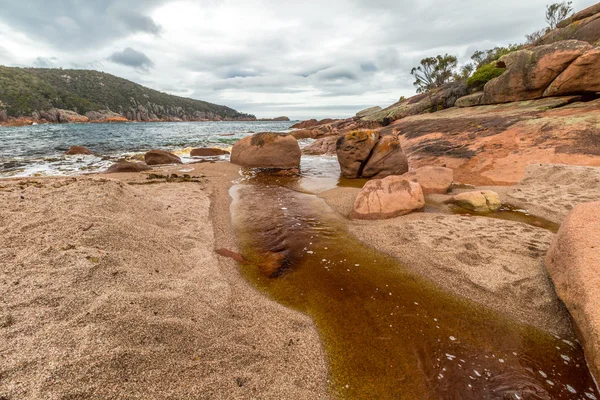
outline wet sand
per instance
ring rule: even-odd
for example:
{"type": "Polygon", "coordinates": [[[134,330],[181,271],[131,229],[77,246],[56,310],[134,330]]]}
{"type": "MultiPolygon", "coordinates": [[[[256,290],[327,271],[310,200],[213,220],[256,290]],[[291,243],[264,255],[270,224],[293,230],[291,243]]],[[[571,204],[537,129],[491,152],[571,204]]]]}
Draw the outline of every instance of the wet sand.
{"type": "Polygon", "coordinates": [[[191,168],[190,176],[205,176],[198,182],[149,183],[144,174],[99,175],[73,178],[18,179],[0,181],[0,354],[0,397],[8,399],[64,399],[119,398],[144,399],[202,398],[211,399],[285,398],[312,399],[328,398],[326,362],[317,332],[310,318],[266,298],[244,280],[235,261],[215,255],[214,248],[236,249],[230,225],[228,188],[238,176],[238,168],[226,163],[174,167],[153,173],[169,173],[191,168]]]}

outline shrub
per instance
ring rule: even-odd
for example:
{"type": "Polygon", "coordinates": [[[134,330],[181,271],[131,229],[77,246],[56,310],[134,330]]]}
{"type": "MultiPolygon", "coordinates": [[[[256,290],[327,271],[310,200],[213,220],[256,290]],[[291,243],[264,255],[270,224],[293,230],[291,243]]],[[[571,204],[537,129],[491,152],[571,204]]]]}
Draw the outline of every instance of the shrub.
{"type": "Polygon", "coordinates": [[[471,89],[481,90],[485,85],[489,81],[501,75],[506,69],[497,67],[495,63],[490,63],[492,64],[487,64],[477,69],[473,75],[467,80],[467,86],[471,89]]]}

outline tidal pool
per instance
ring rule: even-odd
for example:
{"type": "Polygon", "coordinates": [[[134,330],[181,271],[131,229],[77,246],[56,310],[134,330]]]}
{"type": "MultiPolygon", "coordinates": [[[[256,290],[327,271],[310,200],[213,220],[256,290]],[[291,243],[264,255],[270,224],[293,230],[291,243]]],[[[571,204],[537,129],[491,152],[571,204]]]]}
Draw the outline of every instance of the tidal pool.
{"type": "Polygon", "coordinates": [[[313,319],[321,336],[330,370],[330,392],[337,399],[600,399],[596,386],[587,368],[582,350],[574,337],[556,337],[532,327],[517,323],[481,306],[443,291],[425,279],[419,277],[397,261],[366,246],[349,234],[343,220],[336,216],[323,201],[306,190],[306,177],[275,177],[252,175],[232,188],[232,214],[240,249],[251,264],[240,267],[243,275],[259,289],[276,301],[307,314],[313,319]]]}

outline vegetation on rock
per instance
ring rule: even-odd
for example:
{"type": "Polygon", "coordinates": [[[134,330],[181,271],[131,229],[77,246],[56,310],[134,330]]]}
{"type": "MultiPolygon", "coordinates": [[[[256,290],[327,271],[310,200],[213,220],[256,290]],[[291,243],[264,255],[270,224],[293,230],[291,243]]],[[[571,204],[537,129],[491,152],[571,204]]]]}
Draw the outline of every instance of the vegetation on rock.
{"type": "Polygon", "coordinates": [[[496,66],[496,63],[490,63],[492,64],[487,64],[477,69],[473,75],[467,79],[467,85],[469,88],[477,91],[482,90],[486,83],[504,73],[505,68],[500,68],[496,66]]]}

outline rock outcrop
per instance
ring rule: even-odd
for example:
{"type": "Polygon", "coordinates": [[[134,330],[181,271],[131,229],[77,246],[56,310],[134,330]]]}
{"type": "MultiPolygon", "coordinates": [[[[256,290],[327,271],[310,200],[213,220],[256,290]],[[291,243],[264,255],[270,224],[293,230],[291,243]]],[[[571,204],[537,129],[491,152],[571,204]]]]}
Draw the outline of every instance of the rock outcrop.
{"type": "Polygon", "coordinates": [[[299,167],[301,156],[301,150],[297,141],[292,135],[272,132],[266,132],[249,136],[235,143],[232,149],[231,156],[231,162],[244,167],[257,168],[291,169],[299,167]]]}
{"type": "Polygon", "coordinates": [[[600,40],[600,2],[575,14],[571,17],[566,19],[558,24],[557,28],[549,32],[540,40],[540,44],[549,44],[558,41],[572,39],[584,41],[593,44],[598,44],[600,40]]]}
{"type": "Polygon", "coordinates": [[[419,183],[425,195],[426,194],[446,194],[450,189],[454,180],[454,173],[452,169],[443,167],[425,166],[404,174],[403,177],[409,180],[419,183]]]}
{"type": "Polygon", "coordinates": [[[375,107],[368,108],[363,110],[356,113],[356,117],[359,118],[363,118],[374,114],[382,110],[383,109],[379,106],[375,106],[375,107]]]}
{"type": "Polygon", "coordinates": [[[127,118],[126,118],[119,114],[108,110],[102,110],[100,111],[91,111],[86,113],[85,115],[89,120],[91,122],[103,123],[122,122],[128,122],[127,118]]]}
{"type": "Polygon", "coordinates": [[[336,145],[338,138],[337,136],[329,136],[317,140],[313,143],[303,149],[303,153],[309,155],[336,155],[336,145]]]}
{"type": "Polygon", "coordinates": [[[104,172],[108,174],[113,173],[134,173],[146,171],[152,169],[147,165],[140,162],[132,162],[120,161],[110,166],[110,167],[104,172]]]}
{"type": "Polygon", "coordinates": [[[82,146],[72,146],[66,153],[65,151],[65,155],[92,155],[95,153],[94,152],[82,146]]]}
{"type": "Polygon", "coordinates": [[[154,149],[144,154],[144,159],[147,165],[156,165],[177,164],[182,164],[181,159],[176,155],[162,150],[158,150],[154,149]]]}
{"type": "Polygon", "coordinates": [[[366,121],[371,121],[386,125],[396,120],[409,116],[446,109],[454,106],[458,99],[467,95],[468,91],[466,83],[449,83],[440,88],[400,101],[380,111],[370,114],[362,119],[366,121]]]}
{"type": "Polygon", "coordinates": [[[545,90],[543,94],[544,97],[553,96],[560,96],[572,94],[587,93],[595,93],[600,92],[600,47],[595,47],[582,54],[563,71],[545,90]]]}
{"type": "Polygon", "coordinates": [[[190,155],[192,157],[205,157],[216,156],[227,155],[231,153],[229,151],[217,148],[197,148],[191,150],[190,155]]]}
{"type": "Polygon", "coordinates": [[[50,123],[84,123],[89,122],[89,118],[85,116],[79,114],[73,111],[54,108],[46,111],[39,112],[39,119],[44,120],[50,123]]]}
{"type": "Polygon", "coordinates": [[[496,64],[500,67],[505,67],[506,71],[498,77],[491,80],[485,85],[482,104],[494,104],[536,99],[543,97],[545,91],[560,74],[579,57],[593,47],[585,42],[571,40],[540,46],[530,49],[524,49],[510,53],[500,58],[496,64]]]}
{"type": "Polygon", "coordinates": [[[482,191],[476,191],[460,193],[456,195],[446,202],[459,206],[459,207],[476,212],[483,213],[493,212],[496,211],[502,207],[502,203],[498,194],[499,193],[487,190],[482,191]]]}
{"type": "Polygon", "coordinates": [[[382,179],[375,179],[367,182],[355,200],[351,217],[357,219],[383,219],[392,218],[403,215],[422,209],[425,204],[423,192],[419,184],[405,179],[399,176],[389,176],[382,179]]]}
{"type": "Polygon", "coordinates": [[[580,334],[587,361],[596,380],[600,380],[600,231],[600,202],[579,205],[567,216],[554,240],[546,257],[546,267],[554,284],[557,294],[565,304],[573,318],[580,334]]]}

